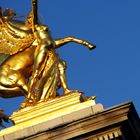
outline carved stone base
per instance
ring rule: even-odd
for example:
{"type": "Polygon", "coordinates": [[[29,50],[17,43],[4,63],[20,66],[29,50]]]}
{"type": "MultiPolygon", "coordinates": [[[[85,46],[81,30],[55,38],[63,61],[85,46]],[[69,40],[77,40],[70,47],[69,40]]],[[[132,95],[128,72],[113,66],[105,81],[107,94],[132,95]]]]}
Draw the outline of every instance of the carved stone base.
{"type": "Polygon", "coordinates": [[[48,120],[50,120],[63,115],[68,114],[78,109],[76,108],[71,108],[71,107],[83,102],[84,100],[82,94],[83,93],[81,93],[77,92],[73,93],[61,96],[57,96],[59,97],[52,100],[46,102],[42,102],[37,104],[34,106],[27,107],[16,112],[14,112],[10,118],[16,125],[21,123],[26,126],[30,126],[34,124],[34,125],[45,121],[48,120]]]}
{"type": "Polygon", "coordinates": [[[33,128],[34,126],[34,131],[39,131],[41,130],[41,126],[45,125],[45,129],[47,126],[48,128],[49,129],[56,126],[61,124],[61,125],[78,119],[83,118],[92,114],[94,114],[94,111],[93,106],[97,105],[96,104],[95,101],[90,99],[90,100],[85,101],[85,98],[84,98],[82,93],[76,92],[68,94],[67,94],[46,102],[42,102],[37,104],[38,105],[27,107],[25,108],[13,113],[10,118],[15,124],[15,126],[10,127],[1,131],[0,134],[0,136],[4,134],[4,135],[7,134],[12,133],[23,130],[27,130],[29,128],[33,128]]]}

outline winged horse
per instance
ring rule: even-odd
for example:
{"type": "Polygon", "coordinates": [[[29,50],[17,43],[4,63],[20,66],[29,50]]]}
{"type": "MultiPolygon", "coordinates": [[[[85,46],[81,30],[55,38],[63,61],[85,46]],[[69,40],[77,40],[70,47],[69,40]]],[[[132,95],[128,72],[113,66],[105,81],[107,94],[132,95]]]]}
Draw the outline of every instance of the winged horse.
{"type": "Polygon", "coordinates": [[[32,104],[34,100],[39,101],[51,99],[56,97],[57,91],[59,87],[62,87],[64,91],[64,94],[70,93],[71,91],[68,87],[65,73],[66,67],[66,63],[60,57],[58,53],[57,55],[56,49],[68,43],[73,42],[81,44],[86,46],[90,49],[94,49],[96,46],[84,40],[79,39],[71,36],[63,38],[55,39],[52,38],[50,31],[48,27],[39,23],[38,24],[37,7],[37,0],[32,0],[32,11],[27,17],[25,21],[16,20],[14,19],[15,13],[11,8],[7,9],[3,13],[1,8],[0,13],[0,54],[6,54],[6,59],[1,63],[0,68],[0,97],[6,98],[10,98],[20,96],[25,96],[26,100],[24,106],[24,108],[28,104],[32,104]]]}

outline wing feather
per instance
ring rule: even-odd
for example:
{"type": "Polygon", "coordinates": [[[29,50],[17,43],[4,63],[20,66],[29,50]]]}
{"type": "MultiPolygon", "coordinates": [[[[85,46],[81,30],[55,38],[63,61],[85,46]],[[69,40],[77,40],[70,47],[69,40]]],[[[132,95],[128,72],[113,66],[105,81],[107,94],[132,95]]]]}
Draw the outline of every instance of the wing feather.
{"type": "Polygon", "coordinates": [[[18,51],[23,51],[24,49],[28,47],[33,43],[34,39],[33,34],[31,32],[22,30],[22,31],[19,30],[14,27],[10,28],[11,27],[10,24],[9,24],[5,22],[6,23],[0,23],[0,53],[9,54],[11,55],[20,52],[18,51]]]}

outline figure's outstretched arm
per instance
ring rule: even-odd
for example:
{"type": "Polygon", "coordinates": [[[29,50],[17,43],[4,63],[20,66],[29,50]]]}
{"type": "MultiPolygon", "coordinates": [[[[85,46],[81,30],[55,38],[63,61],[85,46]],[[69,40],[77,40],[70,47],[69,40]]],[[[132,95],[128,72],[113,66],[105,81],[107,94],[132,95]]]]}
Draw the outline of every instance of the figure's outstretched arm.
{"type": "Polygon", "coordinates": [[[84,40],[83,40],[73,37],[69,36],[71,37],[62,38],[54,40],[55,44],[55,47],[58,48],[68,43],[73,42],[84,45],[85,46],[87,46],[90,50],[96,48],[96,46],[95,45],[88,42],[84,40]]]}

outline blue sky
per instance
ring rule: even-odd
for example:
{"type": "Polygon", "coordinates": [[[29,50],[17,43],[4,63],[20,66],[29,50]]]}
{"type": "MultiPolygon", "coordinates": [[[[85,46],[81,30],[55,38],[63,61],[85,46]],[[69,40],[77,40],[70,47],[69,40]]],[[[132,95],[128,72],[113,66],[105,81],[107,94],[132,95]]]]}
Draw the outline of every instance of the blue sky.
{"type": "MultiPolygon", "coordinates": [[[[63,59],[67,61],[67,77],[70,89],[77,89],[83,91],[88,97],[93,95],[97,96],[96,101],[98,103],[102,103],[106,109],[107,108],[128,101],[133,101],[137,111],[140,115],[140,45],[140,7],[139,9],[140,1],[138,0],[78,0],[72,0],[68,1],[64,0],[39,0],[39,16],[42,23],[47,25],[50,27],[53,38],[57,38],[69,36],[74,36],[79,38],[84,39],[96,44],[97,48],[91,51],[85,47],[78,44],[71,43],[57,50],[61,57],[63,59]]],[[[3,8],[9,7],[15,10],[18,16],[26,16],[30,9],[31,5],[31,0],[0,0],[0,4],[3,8]]],[[[18,109],[20,103],[22,102],[23,98],[16,98],[14,99],[0,99],[0,107],[5,109],[5,112],[10,115],[14,111],[18,109]]]]}

